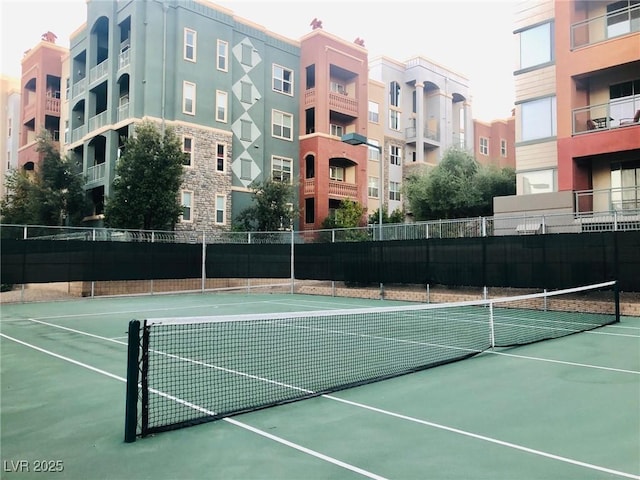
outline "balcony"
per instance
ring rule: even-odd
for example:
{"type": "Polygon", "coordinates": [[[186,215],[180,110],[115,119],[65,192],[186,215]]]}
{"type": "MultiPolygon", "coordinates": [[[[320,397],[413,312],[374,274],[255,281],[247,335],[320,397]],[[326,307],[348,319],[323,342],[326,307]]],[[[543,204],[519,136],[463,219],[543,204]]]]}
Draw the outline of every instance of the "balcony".
{"type": "Polygon", "coordinates": [[[640,31],[640,4],[638,4],[585,20],[576,23],[571,26],[571,48],[574,49],[603,42],[609,39],[640,31]]]}
{"type": "Polygon", "coordinates": [[[108,124],[108,116],[106,110],[94,116],[89,119],[89,132],[93,131],[102,127],[108,124]]]}
{"type": "Polygon", "coordinates": [[[312,106],[314,105],[315,101],[316,94],[315,89],[309,89],[305,91],[304,96],[304,105],[305,107],[312,106]]]}
{"type": "Polygon", "coordinates": [[[334,111],[342,113],[355,117],[357,117],[358,113],[358,100],[349,96],[344,93],[329,92],[329,108],[334,111]]]}
{"type": "Polygon", "coordinates": [[[96,66],[91,68],[89,78],[90,83],[93,83],[107,76],[109,65],[109,61],[110,60],[106,59],[96,66]]]}
{"type": "Polygon", "coordinates": [[[623,128],[640,124],[640,96],[635,96],[622,99],[616,99],[604,104],[600,104],[577,108],[572,110],[572,134],[574,135],[619,128],[623,128]]]}
{"type": "Polygon", "coordinates": [[[304,182],[304,195],[314,195],[315,193],[315,180],[316,179],[313,178],[309,179],[305,179],[304,182]]]}
{"type": "MultiPolygon", "coordinates": [[[[331,196],[345,198],[357,198],[357,185],[335,180],[329,180],[329,195],[331,196]]],[[[306,183],[305,186],[306,189],[306,183]]]]}
{"type": "Polygon", "coordinates": [[[74,84],[72,88],[72,99],[74,99],[85,93],[86,89],[86,79],[81,79],[74,84]]]}
{"type": "Polygon", "coordinates": [[[106,163],[101,163],[88,168],[87,171],[86,183],[89,184],[93,183],[98,182],[104,179],[106,171],[106,163]]]}

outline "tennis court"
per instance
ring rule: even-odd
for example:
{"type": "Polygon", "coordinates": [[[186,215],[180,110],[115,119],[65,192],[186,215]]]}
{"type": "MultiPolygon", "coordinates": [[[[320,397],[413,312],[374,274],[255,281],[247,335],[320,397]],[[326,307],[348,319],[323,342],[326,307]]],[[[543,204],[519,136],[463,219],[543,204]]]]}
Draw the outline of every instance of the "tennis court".
{"type": "MultiPolygon", "coordinates": [[[[254,294],[181,294],[3,305],[0,336],[2,385],[2,478],[41,478],[45,469],[55,478],[92,479],[299,479],[303,478],[476,479],[589,479],[640,478],[640,318],[622,317],[621,322],[574,335],[518,347],[489,350],[468,359],[369,384],[174,431],[154,434],[132,443],[123,443],[127,365],[127,333],[131,319],[293,312],[413,305],[403,302],[298,295],[254,294]]],[[[455,317],[443,322],[455,324],[455,317]]]]}

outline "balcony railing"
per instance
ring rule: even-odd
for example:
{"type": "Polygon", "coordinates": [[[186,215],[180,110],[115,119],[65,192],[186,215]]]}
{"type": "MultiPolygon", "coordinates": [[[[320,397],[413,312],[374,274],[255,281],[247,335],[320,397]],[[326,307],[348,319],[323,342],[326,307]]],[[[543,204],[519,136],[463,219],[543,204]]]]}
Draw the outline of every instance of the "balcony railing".
{"type": "MultiPolygon", "coordinates": [[[[440,139],[440,137],[438,129],[429,128],[426,124],[423,130],[423,138],[434,141],[438,142],[440,139]]],[[[414,122],[413,126],[410,126],[405,129],[405,136],[408,141],[415,141],[417,138],[417,129],[414,122]]]]}
{"type": "Polygon", "coordinates": [[[341,93],[329,92],[329,105],[330,109],[334,110],[354,116],[357,116],[358,112],[358,100],[345,94],[341,93]]]}
{"type": "Polygon", "coordinates": [[[47,97],[46,100],[45,109],[47,112],[59,114],[60,112],[60,99],[58,98],[47,97]]]}
{"type": "Polygon", "coordinates": [[[310,178],[312,179],[305,179],[304,182],[304,194],[307,195],[313,195],[315,192],[315,178],[310,178]]]}
{"type": "Polygon", "coordinates": [[[110,60],[106,59],[96,66],[90,69],[90,84],[106,76],[108,72],[109,65],[109,61],[110,60]]]}
{"type": "Polygon", "coordinates": [[[571,48],[573,49],[602,42],[606,40],[631,33],[640,31],[640,4],[638,4],[585,20],[576,23],[571,26],[571,48]]]}
{"type": "Polygon", "coordinates": [[[106,163],[102,163],[87,168],[87,175],[86,180],[87,184],[97,182],[104,179],[106,171],[106,163]]]}
{"type": "Polygon", "coordinates": [[[121,105],[118,109],[118,122],[125,120],[130,117],[130,113],[129,102],[126,103],[121,105]]]}
{"type": "Polygon", "coordinates": [[[73,85],[72,90],[72,98],[75,98],[85,93],[86,89],[86,79],[83,79],[78,81],[73,85]]]}
{"type": "Polygon", "coordinates": [[[119,54],[118,69],[122,69],[126,67],[130,64],[130,54],[131,50],[127,49],[119,54]]]}
{"type": "Polygon", "coordinates": [[[82,139],[87,132],[85,127],[87,126],[83,125],[81,126],[76,128],[72,130],[71,137],[71,143],[74,143],[82,139]]]}
{"type": "Polygon", "coordinates": [[[357,185],[343,182],[335,180],[329,180],[329,195],[348,198],[357,198],[357,185]]]}
{"type": "Polygon", "coordinates": [[[106,110],[94,116],[89,119],[89,131],[95,130],[107,125],[108,121],[108,115],[106,110]]]}
{"type": "Polygon", "coordinates": [[[616,99],[604,104],[600,104],[577,108],[572,110],[572,131],[573,135],[597,131],[636,125],[640,124],[638,112],[640,112],[640,96],[630,97],[622,99],[616,99]]]}
{"type": "Polygon", "coordinates": [[[577,191],[574,193],[575,197],[575,206],[576,214],[580,214],[621,211],[636,211],[640,210],[640,186],[634,186],[632,187],[616,188],[593,190],[577,191]]]}

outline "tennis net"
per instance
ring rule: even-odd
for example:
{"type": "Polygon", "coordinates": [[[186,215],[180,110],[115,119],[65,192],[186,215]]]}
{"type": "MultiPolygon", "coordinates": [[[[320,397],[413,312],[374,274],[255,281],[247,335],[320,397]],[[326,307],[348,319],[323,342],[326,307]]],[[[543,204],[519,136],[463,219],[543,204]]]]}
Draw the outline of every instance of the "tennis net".
{"type": "Polygon", "coordinates": [[[618,296],[614,281],[601,284],[564,290],[481,301],[276,314],[241,315],[218,317],[192,317],[133,320],[129,326],[129,352],[125,441],[134,441],[136,437],[196,424],[410,373],[470,357],[492,348],[526,344],[593,329],[619,320],[618,296]],[[595,296],[597,301],[584,301],[595,296]]]}

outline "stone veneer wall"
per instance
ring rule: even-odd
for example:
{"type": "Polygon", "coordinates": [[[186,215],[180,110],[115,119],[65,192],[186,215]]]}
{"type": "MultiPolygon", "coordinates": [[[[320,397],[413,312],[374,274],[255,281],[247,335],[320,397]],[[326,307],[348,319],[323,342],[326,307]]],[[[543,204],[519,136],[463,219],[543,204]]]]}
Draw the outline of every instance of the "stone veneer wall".
{"type": "Polygon", "coordinates": [[[203,128],[193,124],[176,123],[171,125],[181,142],[184,136],[192,137],[193,158],[191,166],[184,168],[184,178],[181,190],[187,190],[193,192],[192,222],[178,222],[175,229],[181,231],[187,230],[208,231],[219,229],[229,229],[231,225],[232,205],[231,195],[232,177],[231,172],[232,150],[232,133],[208,128],[203,128]],[[225,195],[225,216],[223,224],[216,223],[216,195],[225,195]],[[225,154],[224,171],[217,171],[217,144],[225,144],[225,154]]]}

